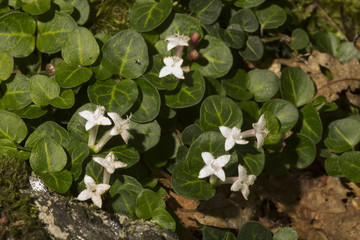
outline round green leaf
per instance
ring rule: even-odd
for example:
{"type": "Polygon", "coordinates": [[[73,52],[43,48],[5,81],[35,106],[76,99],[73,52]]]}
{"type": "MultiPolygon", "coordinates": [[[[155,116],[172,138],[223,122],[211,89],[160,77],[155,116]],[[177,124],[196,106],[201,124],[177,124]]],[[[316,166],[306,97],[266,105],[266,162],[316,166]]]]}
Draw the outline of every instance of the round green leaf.
{"type": "Polygon", "coordinates": [[[326,172],[329,176],[336,177],[344,177],[344,174],[341,172],[339,164],[340,156],[336,155],[337,154],[332,154],[330,157],[325,160],[324,167],[326,172]]]}
{"type": "Polygon", "coordinates": [[[6,50],[14,57],[25,57],[31,54],[35,47],[35,35],[36,25],[34,19],[25,13],[19,12],[10,12],[0,17],[0,50],[6,50]]]}
{"type": "Polygon", "coordinates": [[[328,134],[324,141],[325,145],[334,152],[338,153],[347,151],[353,149],[360,141],[360,131],[357,130],[360,129],[360,122],[354,119],[346,118],[344,119],[336,120],[329,124],[328,129],[328,134]]]}
{"type": "Polygon", "coordinates": [[[74,105],[75,101],[75,96],[73,90],[69,89],[68,90],[64,90],[57,98],[50,100],[50,105],[60,109],[68,109],[72,107],[74,105]]]}
{"type": "Polygon", "coordinates": [[[153,211],[152,216],[153,214],[152,219],[153,221],[160,226],[165,229],[170,229],[174,232],[175,232],[176,224],[175,220],[172,217],[165,209],[157,209],[153,211]]]}
{"type": "Polygon", "coordinates": [[[9,52],[4,50],[0,50],[0,83],[1,81],[1,80],[5,80],[9,78],[13,69],[14,64],[14,60],[10,53],[9,52]]]}
{"type": "Polygon", "coordinates": [[[16,153],[18,150],[16,144],[11,140],[6,138],[2,139],[1,137],[0,142],[0,154],[1,156],[5,156],[10,157],[8,156],[12,154],[10,153],[16,153]]]}
{"type": "Polygon", "coordinates": [[[264,49],[264,47],[262,43],[260,38],[257,36],[252,36],[248,38],[245,48],[244,46],[239,52],[239,54],[244,58],[250,61],[256,61],[261,59],[263,55],[264,49]]]}
{"type": "Polygon", "coordinates": [[[191,145],[203,132],[199,126],[195,124],[192,124],[188,126],[183,130],[181,137],[181,139],[184,145],[191,145]]]}
{"type": "Polygon", "coordinates": [[[261,114],[264,113],[269,112],[273,114],[279,119],[280,123],[280,128],[279,132],[281,133],[285,133],[294,127],[298,119],[299,115],[297,108],[291,103],[285,100],[281,99],[272,99],[270,100],[264,104],[260,110],[261,114]]]}
{"type": "Polygon", "coordinates": [[[152,217],[155,210],[160,209],[165,209],[166,206],[164,201],[161,196],[161,195],[148,189],[143,189],[137,197],[136,200],[136,206],[135,211],[137,216],[141,218],[148,219],[152,217]]]}
{"type": "Polygon", "coordinates": [[[45,173],[39,173],[40,178],[41,177],[45,184],[47,186],[59,193],[63,194],[67,192],[70,188],[72,184],[72,175],[68,170],[64,170],[59,172],[45,173]]]}
{"type": "Polygon", "coordinates": [[[89,17],[90,13],[90,5],[88,0],[67,0],[65,1],[70,1],[73,6],[75,9],[71,15],[79,25],[84,25],[87,21],[89,17]]]}
{"type": "Polygon", "coordinates": [[[45,106],[49,104],[49,101],[58,97],[60,93],[60,87],[56,81],[52,78],[42,75],[35,75],[31,77],[30,82],[30,94],[32,101],[36,104],[40,106],[45,106]]]}
{"type": "Polygon", "coordinates": [[[244,31],[252,33],[253,32],[254,32],[258,29],[259,25],[259,24],[255,15],[252,10],[248,9],[242,9],[238,11],[231,17],[230,22],[230,24],[237,24],[241,26],[244,31]]]}
{"type": "Polygon", "coordinates": [[[354,43],[352,42],[342,42],[338,48],[337,51],[336,58],[342,63],[352,60],[359,52],[354,45],[354,43]]]}
{"type": "Polygon", "coordinates": [[[354,151],[350,152],[346,152],[341,155],[338,160],[340,170],[345,176],[347,178],[352,181],[356,183],[360,183],[360,152],[358,151],[354,151]]]}
{"type": "Polygon", "coordinates": [[[149,122],[155,119],[158,114],[159,114],[160,110],[161,102],[160,95],[156,88],[143,78],[140,78],[135,81],[138,87],[139,95],[132,109],[133,115],[132,120],[140,123],[149,122]]]}
{"type": "Polygon", "coordinates": [[[222,40],[231,47],[237,49],[239,49],[243,47],[245,43],[245,39],[246,37],[245,33],[239,24],[232,24],[228,26],[226,30],[224,30],[220,29],[219,34],[222,40]]]}
{"type": "Polygon", "coordinates": [[[249,79],[248,75],[244,70],[240,69],[238,69],[235,75],[228,79],[223,79],[222,78],[221,83],[227,95],[237,100],[247,100],[251,98],[252,94],[246,90],[248,87],[249,83],[249,79]]]}
{"type": "Polygon", "coordinates": [[[284,99],[288,100],[298,107],[304,105],[310,101],[315,94],[315,87],[313,82],[309,76],[301,70],[297,68],[293,67],[287,67],[283,69],[281,76],[281,91],[284,99]]]}
{"type": "Polygon", "coordinates": [[[236,0],[234,3],[235,6],[243,8],[250,8],[255,7],[263,3],[266,0],[236,0]]]}
{"type": "Polygon", "coordinates": [[[88,157],[89,153],[90,153],[88,145],[86,143],[80,142],[76,140],[71,141],[73,142],[69,142],[68,146],[66,148],[67,151],[71,160],[71,165],[70,169],[69,169],[72,174],[74,178],[74,180],[77,180],[81,175],[83,168],[83,164],[84,160],[88,157]]]}
{"type": "Polygon", "coordinates": [[[261,25],[262,29],[262,30],[269,29],[273,29],[277,28],[283,24],[285,23],[287,17],[286,12],[284,9],[275,4],[270,5],[270,6],[260,10],[258,10],[255,12],[258,19],[261,25]]]}
{"type": "Polygon", "coordinates": [[[92,76],[92,72],[89,68],[85,67],[80,67],[76,65],[72,65],[65,63],[67,62],[62,62],[57,65],[57,67],[55,73],[55,79],[59,85],[63,88],[72,88],[77,86],[83,83],[88,81],[91,77],[92,76]]]}
{"type": "Polygon", "coordinates": [[[115,112],[121,115],[125,114],[134,104],[138,96],[138,89],[136,84],[133,80],[127,79],[116,83],[112,80],[102,81],[96,81],[95,84],[88,86],[88,95],[91,102],[105,107],[107,112],[115,112]]]}
{"type": "Polygon", "coordinates": [[[323,127],[322,124],[319,114],[316,110],[313,104],[309,104],[305,105],[300,111],[302,120],[302,124],[300,132],[301,133],[308,137],[314,144],[318,143],[322,138],[323,127]]]}
{"type": "Polygon", "coordinates": [[[200,113],[200,125],[203,131],[219,131],[219,126],[235,127],[233,126],[241,127],[243,121],[242,112],[240,108],[229,98],[223,97],[217,95],[213,95],[206,98],[203,102],[201,106],[200,113]]]}
{"type": "Polygon", "coordinates": [[[142,185],[134,178],[130,176],[125,175],[121,175],[121,177],[116,178],[115,182],[112,185],[109,191],[111,198],[111,205],[113,210],[118,213],[123,213],[127,215],[132,218],[136,218],[135,209],[136,205],[136,201],[134,201],[143,189],[142,185]]]}
{"type": "Polygon", "coordinates": [[[286,141],[287,143],[285,150],[290,155],[288,156],[292,156],[291,160],[293,165],[297,168],[302,169],[307,167],[315,160],[316,154],[316,147],[314,143],[306,136],[302,134],[298,133],[295,135],[293,135],[286,141]]]}
{"type": "Polygon", "coordinates": [[[31,119],[39,118],[47,113],[47,109],[37,105],[33,104],[30,105],[20,110],[18,110],[12,111],[22,118],[31,119]]]}
{"type": "Polygon", "coordinates": [[[87,66],[93,64],[96,60],[100,53],[100,49],[96,41],[91,32],[87,29],[82,27],[78,27],[67,35],[67,36],[62,47],[62,56],[65,62],[71,65],[76,65],[87,66]]]}
{"type": "Polygon", "coordinates": [[[199,103],[203,97],[205,92],[205,82],[203,76],[197,71],[193,71],[185,74],[185,79],[179,83],[176,89],[170,92],[165,92],[164,95],[165,99],[165,103],[168,107],[173,108],[184,108],[188,107],[193,106],[199,103]]]}
{"type": "MultiPolygon", "coordinates": [[[[248,129],[252,128],[252,124],[258,121],[259,117],[260,117],[259,112],[259,108],[258,104],[254,101],[240,101],[242,102],[237,102],[237,104],[241,109],[243,113],[243,116],[244,122],[241,128],[248,129]]],[[[267,117],[268,113],[264,116],[267,117]]],[[[268,122],[267,120],[267,125],[269,126],[268,122]]]]}
{"type": "Polygon", "coordinates": [[[210,25],[214,23],[218,18],[221,12],[222,8],[222,2],[219,0],[190,0],[189,6],[191,10],[197,13],[197,17],[199,18],[201,23],[208,25],[210,25]]]}
{"type": "Polygon", "coordinates": [[[160,126],[156,120],[153,121],[148,123],[142,124],[131,122],[131,128],[129,129],[130,137],[129,144],[135,146],[135,147],[140,153],[148,150],[156,145],[159,141],[161,133],[161,129],[160,126]]]}
{"type": "Polygon", "coordinates": [[[200,66],[200,71],[204,76],[208,77],[212,77],[216,78],[221,77],[228,73],[233,63],[233,59],[232,54],[230,50],[226,45],[226,44],[219,39],[210,35],[206,35],[202,43],[202,44],[206,44],[206,48],[201,48],[199,52],[201,56],[205,58],[209,62],[204,66],[200,66]]]}
{"type": "Polygon", "coordinates": [[[71,2],[69,2],[66,0],[53,0],[52,3],[54,5],[55,9],[57,9],[60,11],[58,12],[66,13],[70,15],[74,10],[74,8],[71,2]]]}
{"type": "Polygon", "coordinates": [[[68,15],[68,14],[60,12],[55,12],[53,18],[49,20],[47,16],[40,17],[37,23],[37,27],[39,34],[37,38],[36,47],[42,52],[51,54],[60,51],[64,43],[66,38],[70,32],[74,31],[77,25],[73,18],[68,15]]]}
{"type": "Polygon", "coordinates": [[[43,13],[49,10],[51,6],[51,0],[33,0],[31,1],[23,1],[22,10],[32,15],[38,15],[43,13]],[[27,3],[28,2],[30,3],[27,3]]]}
{"type": "Polygon", "coordinates": [[[142,75],[145,71],[149,63],[148,51],[146,43],[142,36],[138,33],[133,30],[125,30],[120,32],[108,39],[105,43],[102,48],[104,61],[106,62],[107,66],[114,74],[118,74],[125,78],[136,78],[142,75]]]}
{"type": "Polygon", "coordinates": [[[316,49],[317,49],[321,52],[323,52],[328,53],[334,56],[338,55],[337,54],[337,50],[340,44],[340,40],[335,34],[322,32],[318,32],[311,36],[316,49]]]}
{"type": "Polygon", "coordinates": [[[0,138],[6,138],[14,141],[18,143],[22,142],[24,140],[28,133],[27,128],[23,120],[17,115],[13,113],[9,112],[5,110],[0,110],[0,138]]]}
{"type": "Polygon", "coordinates": [[[133,4],[129,10],[129,16],[131,27],[140,32],[144,32],[151,31],[162,23],[168,17],[171,12],[172,8],[172,0],[162,0],[158,1],[150,0],[144,0],[142,1],[137,1],[133,4]]]}
{"type": "Polygon", "coordinates": [[[199,22],[191,16],[185,14],[175,13],[175,15],[171,23],[167,28],[167,29],[160,34],[160,38],[162,39],[166,39],[166,37],[177,34],[179,33],[179,34],[187,36],[191,36],[194,32],[198,32],[203,37],[203,33],[202,28],[199,22]]]}
{"type": "Polygon", "coordinates": [[[40,173],[53,173],[61,171],[67,163],[67,156],[62,146],[54,139],[50,137],[43,137],[36,142],[32,150],[31,155],[29,160],[32,168],[35,172],[40,173]]]}
{"type": "Polygon", "coordinates": [[[298,239],[298,235],[296,231],[293,228],[289,227],[282,227],[284,228],[280,228],[274,235],[273,240],[296,240],[298,239]]]}
{"type": "Polygon", "coordinates": [[[26,75],[18,74],[13,74],[9,82],[8,80],[6,84],[6,89],[5,93],[2,98],[2,104],[5,109],[14,110],[19,110],[24,108],[32,103],[32,101],[30,95],[30,79],[25,76],[26,75]]]}
{"type": "Polygon", "coordinates": [[[272,71],[268,70],[256,70],[258,69],[248,72],[249,80],[249,84],[248,89],[254,96],[255,101],[260,102],[264,102],[268,100],[274,96],[278,91],[280,87],[280,80],[272,71]]]}
{"type": "Polygon", "coordinates": [[[262,171],[264,167],[265,163],[265,156],[264,152],[262,148],[258,149],[257,149],[255,144],[246,144],[248,145],[235,146],[236,152],[240,159],[243,166],[246,167],[248,176],[250,174],[252,174],[258,176],[262,171]]]}
{"type": "Polygon", "coordinates": [[[253,221],[249,221],[242,226],[238,235],[238,240],[252,239],[253,240],[272,240],[272,235],[270,231],[264,226],[261,223],[253,221]]]}
{"type": "Polygon", "coordinates": [[[296,50],[300,50],[306,47],[309,43],[310,42],[308,34],[304,30],[300,28],[297,28],[292,31],[291,40],[290,45],[296,50]]]}

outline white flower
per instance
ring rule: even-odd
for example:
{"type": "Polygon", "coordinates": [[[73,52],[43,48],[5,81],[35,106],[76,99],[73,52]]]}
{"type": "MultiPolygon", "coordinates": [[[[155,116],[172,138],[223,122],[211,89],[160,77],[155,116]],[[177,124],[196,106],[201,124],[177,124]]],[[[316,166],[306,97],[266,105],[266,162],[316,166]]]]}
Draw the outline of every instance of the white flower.
{"type": "Polygon", "coordinates": [[[96,110],[93,112],[86,110],[79,112],[79,115],[87,120],[85,127],[86,131],[87,131],[95,126],[102,125],[111,125],[111,123],[110,119],[104,116],[105,111],[105,107],[103,106],[97,106],[96,110]]]}
{"type": "Polygon", "coordinates": [[[83,201],[87,200],[91,198],[94,204],[100,208],[101,208],[102,204],[102,202],[101,195],[107,191],[110,187],[110,185],[106,184],[96,184],[92,177],[85,175],[84,180],[85,186],[86,184],[86,189],[81,192],[78,196],[77,199],[81,201],[83,201]]]}
{"type": "Polygon", "coordinates": [[[166,38],[165,41],[168,42],[167,49],[168,51],[175,47],[180,46],[188,46],[188,42],[190,39],[190,37],[182,35],[180,35],[180,33],[175,34],[177,35],[173,35],[166,38]]]}
{"type": "Polygon", "coordinates": [[[253,123],[252,125],[255,131],[255,133],[257,141],[257,148],[259,148],[264,144],[264,140],[266,136],[267,136],[269,132],[266,128],[266,120],[264,114],[262,114],[257,123],[253,123]]]}
{"type": "Polygon", "coordinates": [[[160,70],[159,77],[161,78],[166,76],[172,74],[179,79],[184,79],[183,71],[181,67],[182,63],[183,63],[183,59],[177,56],[174,56],[170,57],[165,57],[163,60],[165,64],[165,66],[160,70]]]}
{"type": "Polygon", "coordinates": [[[204,178],[213,175],[217,176],[221,181],[225,181],[225,173],[222,168],[223,167],[229,162],[231,155],[223,155],[215,159],[214,158],[210,152],[202,152],[201,154],[202,158],[206,165],[200,170],[198,178],[204,178]]]}
{"type": "Polygon", "coordinates": [[[122,119],[117,113],[113,112],[109,112],[108,114],[113,121],[115,125],[111,130],[110,133],[111,136],[120,135],[126,144],[127,144],[130,136],[128,130],[130,127],[130,120],[132,116],[131,113],[126,119],[122,119]]]}
{"type": "Polygon", "coordinates": [[[243,196],[246,200],[248,200],[248,196],[250,192],[249,190],[249,186],[253,184],[256,178],[256,176],[254,175],[247,175],[247,171],[246,170],[243,166],[239,164],[238,167],[238,175],[237,180],[233,183],[231,187],[231,191],[237,191],[241,190],[241,192],[243,196]]]}
{"type": "Polygon", "coordinates": [[[115,156],[113,152],[110,152],[105,158],[99,157],[93,157],[93,160],[98,163],[106,169],[110,174],[114,173],[115,169],[119,168],[123,168],[127,166],[127,164],[120,161],[115,161],[115,156]]]}
{"type": "Polygon", "coordinates": [[[246,144],[249,142],[246,140],[244,140],[241,134],[241,130],[239,128],[235,127],[231,128],[224,126],[219,126],[220,131],[222,135],[226,138],[225,145],[225,150],[228,151],[233,148],[235,144],[246,144]]]}

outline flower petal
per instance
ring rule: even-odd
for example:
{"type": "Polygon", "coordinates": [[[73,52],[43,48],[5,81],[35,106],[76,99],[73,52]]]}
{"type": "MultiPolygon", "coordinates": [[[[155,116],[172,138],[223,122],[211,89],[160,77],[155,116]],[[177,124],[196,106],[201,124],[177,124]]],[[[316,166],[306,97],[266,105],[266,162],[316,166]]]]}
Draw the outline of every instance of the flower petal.
{"type": "Polygon", "coordinates": [[[204,178],[209,176],[213,174],[214,174],[215,170],[214,172],[214,169],[207,165],[205,165],[200,171],[198,177],[199,178],[204,178]]]}
{"type": "Polygon", "coordinates": [[[225,176],[226,178],[225,173],[222,169],[216,169],[218,170],[214,172],[214,176],[215,174],[220,180],[224,182],[225,180],[225,176]]]}
{"type": "Polygon", "coordinates": [[[225,151],[229,151],[230,150],[234,147],[235,143],[234,139],[231,137],[232,138],[227,138],[225,142],[225,151]]]}
{"type": "Polygon", "coordinates": [[[226,138],[230,138],[232,134],[232,129],[228,127],[224,126],[219,126],[219,129],[222,135],[226,138]]]}
{"type": "Polygon", "coordinates": [[[231,155],[223,155],[219,157],[215,160],[216,165],[220,167],[223,167],[229,162],[231,155]]]}
{"type": "Polygon", "coordinates": [[[102,201],[101,196],[95,195],[93,195],[91,199],[92,199],[92,201],[97,207],[101,208],[102,206],[102,201]]]}
{"type": "Polygon", "coordinates": [[[175,77],[179,79],[183,79],[185,78],[183,73],[183,69],[182,71],[181,67],[173,67],[172,72],[175,77]]]}
{"type": "Polygon", "coordinates": [[[215,160],[213,156],[210,152],[203,152],[202,151],[201,156],[206,165],[211,165],[214,161],[215,160]]]}
{"type": "Polygon", "coordinates": [[[167,66],[165,66],[160,70],[159,77],[160,78],[161,78],[171,74],[172,72],[172,71],[171,67],[167,66]]]}
{"type": "Polygon", "coordinates": [[[87,189],[86,189],[82,191],[77,197],[78,200],[83,201],[90,199],[92,196],[93,195],[92,192],[87,189]]]}

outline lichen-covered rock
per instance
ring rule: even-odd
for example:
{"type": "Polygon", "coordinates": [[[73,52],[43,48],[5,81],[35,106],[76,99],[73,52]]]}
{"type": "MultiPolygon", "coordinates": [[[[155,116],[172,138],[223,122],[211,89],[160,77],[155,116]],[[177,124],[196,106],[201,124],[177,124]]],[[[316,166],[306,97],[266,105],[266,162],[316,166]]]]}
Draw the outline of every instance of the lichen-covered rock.
{"type": "Polygon", "coordinates": [[[39,217],[45,224],[47,230],[53,239],[60,239],[73,240],[84,239],[109,240],[116,239],[137,240],[141,239],[146,240],[174,240],[179,238],[170,230],[165,230],[151,222],[145,221],[135,221],[122,214],[111,214],[90,206],[89,204],[77,201],[69,197],[65,197],[47,189],[47,188],[39,178],[32,176],[29,179],[31,185],[30,194],[39,209],[39,217]]]}

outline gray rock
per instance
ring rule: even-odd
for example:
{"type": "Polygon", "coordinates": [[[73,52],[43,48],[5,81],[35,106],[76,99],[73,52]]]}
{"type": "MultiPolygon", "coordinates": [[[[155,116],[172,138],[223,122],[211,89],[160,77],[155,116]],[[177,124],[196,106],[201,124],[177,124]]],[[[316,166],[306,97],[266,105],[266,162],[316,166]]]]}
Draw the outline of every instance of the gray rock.
{"type": "Polygon", "coordinates": [[[81,240],[110,240],[114,239],[139,240],[173,240],[178,239],[175,233],[170,230],[165,230],[151,222],[145,221],[133,220],[122,214],[112,214],[103,211],[91,205],[84,202],[80,202],[70,197],[66,197],[58,194],[48,189],[39,177],[30,176],[29,180],[31,185],[29,192],[35,203],[39,209],[39,217],[45,224],[47,230],[52,239],[81,240]]]}

